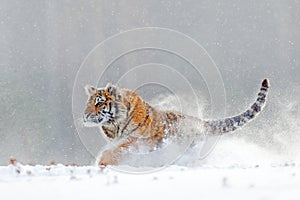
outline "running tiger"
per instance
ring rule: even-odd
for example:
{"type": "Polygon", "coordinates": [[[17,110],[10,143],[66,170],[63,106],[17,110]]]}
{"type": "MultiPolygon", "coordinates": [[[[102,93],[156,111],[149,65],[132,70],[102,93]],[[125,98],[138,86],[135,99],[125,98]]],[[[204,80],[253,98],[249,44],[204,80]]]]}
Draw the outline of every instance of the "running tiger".
{"type": "Polygon", "coordinates": [[[118,145],[111,149],[105,150],[102,154],[99,160],[99,165],[117,165],[126,155],[126,151],[133,147],[137,148],[141,141],[149,146],[150,149],[154,150],[162,146],[164,141],[170,137],[179,137],[188,136],[193,137],[198,134],[197,131],[201,127],[205,134],[221,134],[233,131],[243,126],[256,117],[262,110],[266,102],[266,98],[269,88],[269,83],[268,79],[264,79],[255,102],[249,109],[239,115],[219,120],[206,120],[184,115],[175,111],[162,111],[155,108],[142,100],[135,92],[128,89],[121,89],[109,83],[105,88],[98,88],[91,86],[86,86],[85,89],[88,96],[88,99],[83,118],[84,125],[89,127],[94,126],[99,126],[102,131],[107,138],[112,141],[116,141],[118,145]],[[187,134],[195,134],[193,135],[185,135],[187,134]]]}

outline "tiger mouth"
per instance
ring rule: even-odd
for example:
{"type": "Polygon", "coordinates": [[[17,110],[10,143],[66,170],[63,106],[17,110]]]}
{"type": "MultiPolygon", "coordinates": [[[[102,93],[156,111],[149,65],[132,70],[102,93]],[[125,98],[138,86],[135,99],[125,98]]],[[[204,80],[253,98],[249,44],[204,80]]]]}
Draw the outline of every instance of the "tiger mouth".
{"type": "Polygon", "coordinates": [[[105,118],[102,118],[98,116],[92,116],[88,114],[89,115],[84,116],[83,119],[83,125],[87,127],[91,127],[96,126],[102,123],[104,119],[105,118]]]}

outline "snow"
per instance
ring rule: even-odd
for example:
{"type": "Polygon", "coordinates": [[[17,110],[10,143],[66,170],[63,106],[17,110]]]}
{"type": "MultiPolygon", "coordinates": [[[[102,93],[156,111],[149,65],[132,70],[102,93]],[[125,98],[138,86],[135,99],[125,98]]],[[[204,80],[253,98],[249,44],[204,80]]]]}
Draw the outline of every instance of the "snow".
{"type": "Polygon", "coordinates": [[[64,199],[80,200],[99,199],[137,199],[141,200],[168,199],[208,199],[253,200],[300,199],[300,176],[299,139],[290,144],[290,148],[279,151],[271,149],[243,139],[241,135],[223,137],[206,159],[197,159],[197,145],[190,151],[186,152],[185,159],[188,163],[180,162],[164,168],[137,168],[135,173],[125,173],[119,171],[130,167],[123,166],[117,170],[111,167],[101,168],[94,166],[66,166],[62,164],[46,166],[39,165],[33,166],[20,164],[12,160],[9,166],[0,166],[0,200],[11,199],[29,199],[33,200],[64,199]]]}
{"type": "Polygon", "coordinates": [[[138,175],[118,172],[110,168],[101,169],[95,166],[66,166],[62,165],[40,166],[24,166],[18,164],[0,167],[0,199],[74,199],[152,199],[224,199],[299,199],[300,195],[300,166],[293,164],[271,165],[262,167],[257,165],[247,167],[235,166],[221,167],[209,165],[205,165],[194,167],[170,166],[160,171],[154,173],[142,174],[138,175]]]}

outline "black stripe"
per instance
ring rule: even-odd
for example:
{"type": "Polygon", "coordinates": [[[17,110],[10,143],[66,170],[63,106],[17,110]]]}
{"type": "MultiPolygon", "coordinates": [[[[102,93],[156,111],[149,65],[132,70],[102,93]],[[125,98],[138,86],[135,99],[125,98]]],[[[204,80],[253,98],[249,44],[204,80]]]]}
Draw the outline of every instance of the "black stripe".
{"type": "Polygon", "coordinates": [[[98,113],[102,116],[105,117],[105,111],[103,110],[102,110],[98,113]],[[102,113],[103,111],[104,113],[104,114],[102,113]]]}
{"type": "Polygon", "coordinates": [[[116,134],[118,137],[119,133],[118,135],[120,127],[119,126],[115,126],[117,127],[117,131],[116,134]]]}
{"type": "Polygon", "coordinates": [[[244,117],[248,119],[252,119],[254,117],[253,113],[249,110],[247,110],[243,115],[244,117]]]}
{"type": "Polygon", "coordinates": [[[240,116],[237,116],[233,117],[233,120],[236,122],[240,122],[241,121],[241,117],[240,116]]]}
{"type": "Polygon", "coordinates": [[[111,113],[112,104],[113,103],[109,102],[109,111],[107,112],[111,113]]]}
{"type": "Polygon", "coordinates": [[[267,97],[266,96],[266,94],[261,92],[259,92],[258,95],[259,96],[263,98],[267,97]]]}
{"type": "Polygon", "coordinates": [[[246,119],[246,116],[245,118],[243,114],[243,119],[242,117],[238,124],[238,126],[242,126],[247,123],[245,119],[246,119]]]}
{"type": "Polygon", "coordinates": [[[133,118],[133,116],[131,116],[121,131],[121,133],[122,135],[124,131],[132,120],[133,118]]]}
{"type": "Polygon", "coordinates": [[[149,116],[147,113],[145,120],[136,127],[130,131],[131,133],[138,129],[140,127],[144,125],[148,119],[149,117],[149,116]]]}
{"type": "Polygon", "coordinates": [[[254,111],[259,112],[261,110],[260,106],[257,105],[257,103],[254,103],[251,107],[254,111]]]}
{"type": "Polygon", "coordinates": [[[264,79],[262,83],[263,88],[264,87],[268,87],[267,88],[269,87],[268,80],[266,79],[264,79]]]}
{"type": "Polygon", "coordinates": [[[257,101],[261,103],[264,103],[265,101],[265,99],[263,98],[257,98],[257,101]]]}
{"type": "Polygon", "coordinates": [[[131,108],[131,105],[129,101],[127,111],[129,112],[131,108]]]}
{"type": "Polygon", "coordinates": [[[114,134],[112,134],[113,132],[107,128],[103,126],[102,127],[102,128],[106,136],[110,138],[114,138],[114,134]]]}
{"type": "MultiPolygon", "coordinates": [[[[121,133],[122,135],[124,131],[132,120],[133,118],[133,116],[129,117],[129,119],[121,131],[121,133]]],[[[131,115],[135,110],[135,107],[129,115],[130,108],[130,106],[131,108],[130,103],[128,103],[127,113],[127,117],[131,115]]]]}
{"type": "Polygon", "coordinates": [[[114,105],[116,112],[115,110],[116,114],[117,115],[119,111],[119,109],[117,103],[114,104],[114,105]]]}
{"type": "Polygon", "coordinates": [[[225,126],[224,127],[223,126],[221,130],[223,131],[221,132],[226,132],[226,128],[228,127],[225,126]]]}
{"type": "Polygon", "coordinates": [[[229,127],[233,126],[234,122],[231,118],[226,118],[228,119],[225,119],[226,126],[231,126],[229,127]]]}
{"type": "Polygon", "coordinates": [[[259,90],[265,91],[269,90],[268,89],[264,87],[260,87],[262,88],[259,90]]]}

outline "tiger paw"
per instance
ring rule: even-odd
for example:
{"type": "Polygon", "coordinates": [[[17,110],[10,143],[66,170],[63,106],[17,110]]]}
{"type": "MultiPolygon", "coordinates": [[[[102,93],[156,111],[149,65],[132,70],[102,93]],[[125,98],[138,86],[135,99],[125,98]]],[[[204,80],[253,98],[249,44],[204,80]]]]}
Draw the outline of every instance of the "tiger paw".
{"type": "Polygon", "coordinates": [[[118,163],[117,159],[117,155],[113,152],[115,151],[109,150],[105,150],[102,154],[101,158],[98,164],[100,166],[115,165],[119,164],[118,163]]]}

